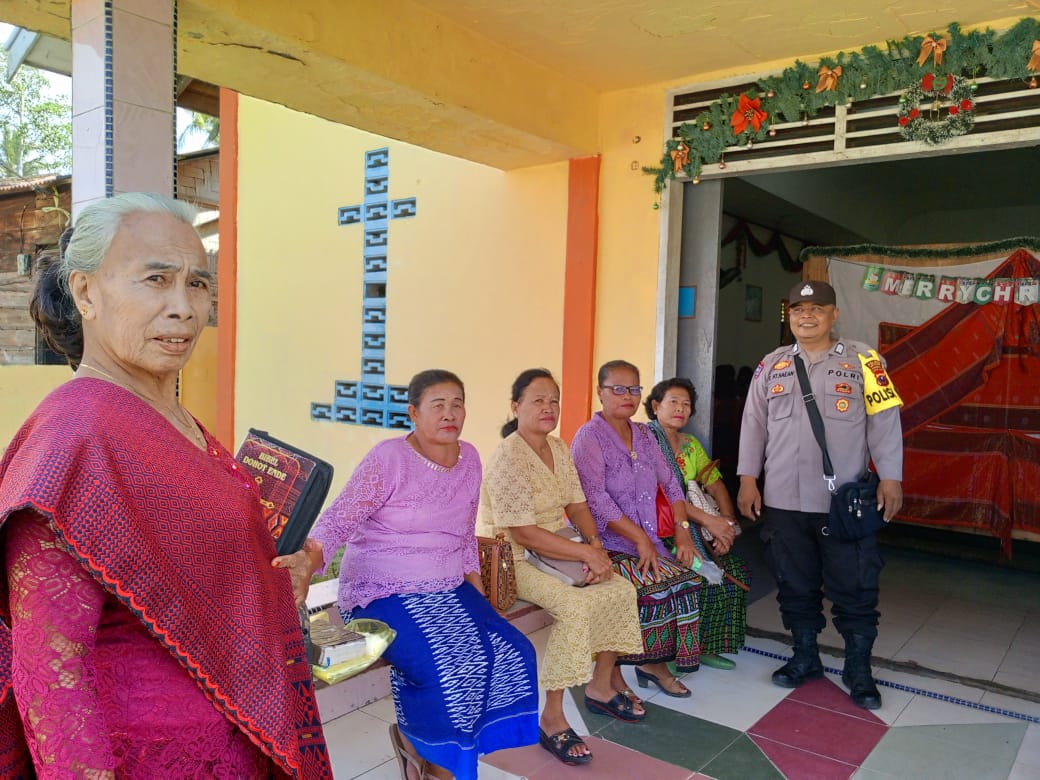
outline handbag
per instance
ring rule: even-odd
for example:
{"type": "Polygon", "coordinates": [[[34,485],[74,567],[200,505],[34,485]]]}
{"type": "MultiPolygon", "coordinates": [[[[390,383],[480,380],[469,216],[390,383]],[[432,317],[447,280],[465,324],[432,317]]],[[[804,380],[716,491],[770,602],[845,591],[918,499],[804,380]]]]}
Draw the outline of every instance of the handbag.
{"type": "Polygon", "coordinates": [[[831,533],[841,539],[852,541],[858,540],[876,532],[885,525],[882,514],[877,510],[877,492],[879,477],[875,472],[868,470],[858,481],[847,483],[838,488],[832,498],[829,516],[829,527],[831,533]]]}
{"type": "Polygon", "coordinates": [[[662,486],[658,483],[655,502],[657,515],[657,531],[658,537],[663,539],[671,537],[674,537],[675,531],[674,513],[662,486]]]}
{"type": "MultiPolygon", "coordinates": [[[[868,469],[858,480],[844,484],[836,489],[831,488],[831,500],[828,523],[823,532],[845,541],[856,541],[872,535],[885,526],[885,521],[877,506],[877,487],[879,483],[879,475],[868,469]]],[[[836,475],[827,449],[823,422],[815,402],[804,364],[799,355],[794,355],[794,361],[800,386],[813,432],[822,453],[824,477],[832,487],[836,475]]]]}
{"type": "MultiPolygon", "coordinates": [[[[720,516],[720,511],[715,499],[702,488],[698,482],[690,482],[688,486],[687,495],[687,500],[695,507],[708,514],[716,517],[720,516]]],[[[706,541],[710,542],[714,540],[713,536],[707,528],[699,527],[701,537],[706,541]]]]}
{"type": "MultiPolygon", "coordinates": [[[[577,587],[583,587],[587,586],[588,567],[580,561],[554,558],[528,549],[526,555],[527,561],[538,570],[557,578],[567,585],[577,587]]],[[[581,534],[575,529],[568,525],[556,531],[555,534],[571,541],[578,541],[584,543],[581,534]]]]}
{"type": "Polygon", "coordinates": [[[481,579],[485,594],[492,606],[499,612],[504,612],[514,605],[517,599],[517,590],[512,548],[504,533],[498,533],[495,538],[477,536],[481,579]]]}

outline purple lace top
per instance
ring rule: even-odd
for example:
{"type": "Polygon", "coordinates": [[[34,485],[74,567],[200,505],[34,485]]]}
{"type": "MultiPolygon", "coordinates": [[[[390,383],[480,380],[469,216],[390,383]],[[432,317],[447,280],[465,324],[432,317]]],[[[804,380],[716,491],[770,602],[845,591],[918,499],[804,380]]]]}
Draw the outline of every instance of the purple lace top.
{"type": "Polygon", "coordinates": [[[657,522],[656,503],[657,485],[661,484],[670,503],[684,500],[684,495],[671,469],[665,461],[655,438],[645,425],[630,422],[634,457],[599,411],[576,432],[570,448],[589,506],[605,548],[636,555],[636,547],[633,542],[607,528],[608,523],[619,520],[623,516],[641,526],[655,544],[659,553],[671,557],[656,534],[657,522]]]}
{"type": "Polygon", "coordinates": [[[460,461],[448,470],[419,455],[403,436],[378,443],[363,459],[340,494],[319,519],[310,537],[323,543],[326,567],[340,547],[346,545],[340,571],[339,604],[345,611],[393,594],[442,591],[458,588],[467,572],[480,572],[475,530],[482,467],[475,447],[460,441],[460,461]]]}

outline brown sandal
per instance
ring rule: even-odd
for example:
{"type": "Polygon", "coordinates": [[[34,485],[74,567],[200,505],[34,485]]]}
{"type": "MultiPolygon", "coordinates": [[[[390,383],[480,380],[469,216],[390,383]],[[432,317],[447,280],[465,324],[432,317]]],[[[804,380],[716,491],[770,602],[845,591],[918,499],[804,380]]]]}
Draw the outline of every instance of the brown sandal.
{"type": "Polygon", "coordinates": [[[437,780],[426,772],[429,762],[409,752],[404,748],[398,726],[395,722],[389,726],[390,740],[400,767],[402,780],[437,780]],[[409,777],[408,771],[411,767],[417,774],[415,778],[409,777]]]}

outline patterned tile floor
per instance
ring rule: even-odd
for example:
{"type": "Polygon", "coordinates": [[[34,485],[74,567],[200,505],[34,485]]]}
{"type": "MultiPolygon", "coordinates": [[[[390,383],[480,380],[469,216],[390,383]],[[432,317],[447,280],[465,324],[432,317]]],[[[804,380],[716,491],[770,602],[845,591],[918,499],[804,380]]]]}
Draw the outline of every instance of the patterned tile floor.
{"type": "MultiPolygon", "coordinates": [[[[587,735],[596,759],[586,767],[565,767],[536,745],[502,752],[484,757],[481,779],[528,778],[535,780],[683,780],[703,777],[718,780],[830,780],[900,778],[957,780],[1023,780],[1040,777],[1040,704],[1009,697],[984,705],[984,691],[961,684],[878,669],[878,679],[898,687],[882,685],[883,708],[872,713],[852,706],[836,673],[792,691],[776,688],[768,679],[777,662],[771,655],[787,653],[787,647],[771,640],[750,639],[749,649],[737,655],[738,669],[728,672],[704,668],[683,678],[695,693],[690,699],[672,699],[653,689],[638,689],[647,701],[648,717],[642,724],[624,724],[587,711],[581,703],[581,690],[570,691],[566,699],[568,718],[578,734],[587,735]]],[[[338,778],[389,780],[400,777],[386,738],[387,723],[394,721],[392,701],[386,698],[326,725],[338,778]]],[[[824,665],[839,670],[842,660],[824,655],[824,665]]],[[[541,651],[547,628],[530,636],[541,651]]]]}
{"type": "MultiPolygon", "coordinates": [[[[673,699],[653,688],[635,689],[647,700],[648,717],[642,724],[624,724],[584,709],[580,690],[570,691],[564,699],[570,724],[588,740],[596,759],[584,767],[566,767],[536,745],[485,756],[480,773],[482,780],[525,778],[537,780],[682,780],[708,777],[717,780],[805,780],[909,778],[928,780],[1033,780],[1040,777],[1040,615],[1037,598],[1040,575],[999,569],[891,549],[882,583],[882,625],[874,656],[902,662],[905,671],[875,666],[883,701],[882,709],[871,712],[852,706],[838,675],[844,659],[823,654],[828,676],[792,691],[772,686],[769,676],[789,653],[789,645],[762,637],[750,637],[732,672],[704,668],[683,678],[694,694],[690,699],[673,699]]],[[[338,779],[393,780],[400,777],[385,732],[394,718],[392,701],[384,699],[325,724],[338,779]]],[[[749,610],[749,623],[765,631],[781,631],[770,584],[760,582],[749,610]]],[[[542,656],[548,628],[529,635],[542,656]]],[[[822,644],[841,645],[831,627],[820,636],[822,644]]],[[[626,669],[628,683],[635,684],[634,675],[626,669]]]]}

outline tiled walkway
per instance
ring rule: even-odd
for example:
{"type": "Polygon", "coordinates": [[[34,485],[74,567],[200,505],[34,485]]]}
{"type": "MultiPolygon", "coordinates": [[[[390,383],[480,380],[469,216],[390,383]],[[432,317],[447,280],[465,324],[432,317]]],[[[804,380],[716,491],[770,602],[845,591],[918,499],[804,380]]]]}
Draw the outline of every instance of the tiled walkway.
{"type": "MultiPolygon", "coordinates": [[[[873,713],[852,706],[836,673],[792,691],[771,685],[770,674],[790,652],[786,643],[750,636],[733,672],[704,668],[683,678],[695,694],[689,699],[671,699],[653,688],[636,690],[647,700],[648,717],[642,724],[624,724],[583,709],[580,690],[571,691],[565,699],[569,721],[579,734],[587,735],[596,759],[584,767],[565,767],[537,745],[485,756],[481,779],[526,778],[533,780],[675,780],[706,777],[720,780],[933,778],[947,780],[1022,780],[1040,778],[1040,672],[1031,666],[1040,663],[1040,575],[889,549],[882,584],[882,624],[874,656],[899,662],[899,671],[883,660],[875,667],[884,706],[873,713]]],[[[325,725],[338,779],[392,780],[400,777],[386,738],[387,723],[394,721],[392,702],[386,698],[325,725]]],[[[750,606],[749,621],[756,629],[781,631],[774,598],[766,592],[750,606]]],[[[832,627],[820,637],[823,645],[841,646],[832,627]]],[[[548,628],[529,635],[541,654],[548,628]]],[[[824,654],[827,669],[839,671],[844,659],[824,654]]]]}

